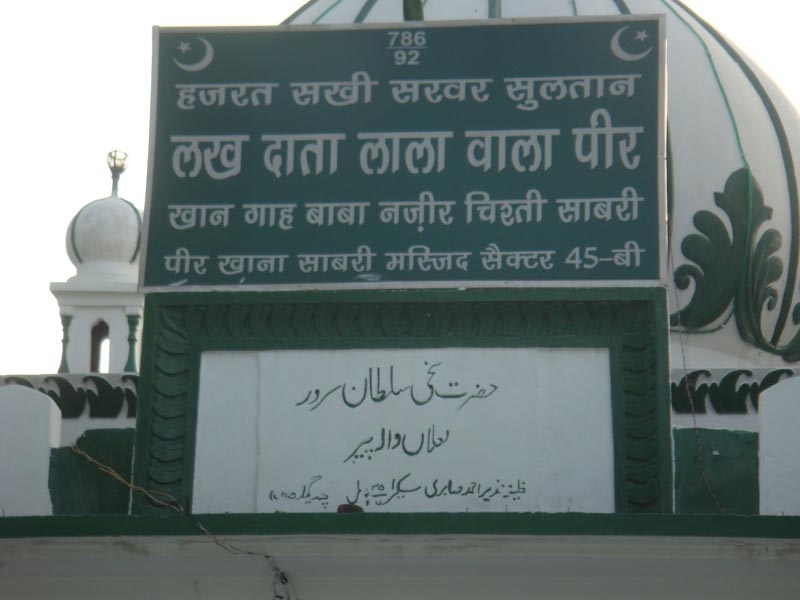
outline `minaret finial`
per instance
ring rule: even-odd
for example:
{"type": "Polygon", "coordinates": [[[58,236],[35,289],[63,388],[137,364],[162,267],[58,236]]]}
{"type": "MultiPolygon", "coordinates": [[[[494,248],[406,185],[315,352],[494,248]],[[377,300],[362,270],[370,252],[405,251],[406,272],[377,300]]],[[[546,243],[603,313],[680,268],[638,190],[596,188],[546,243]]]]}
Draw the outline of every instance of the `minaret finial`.
{"type": "Polygon", "coordinates": [[[112,196],[118,196],[118,183],[120,175],[125,171],[126,167],[127,153],[119,150],[114,150],[109,152],[107,158],[107,163],[112,175],[112,196]]]}

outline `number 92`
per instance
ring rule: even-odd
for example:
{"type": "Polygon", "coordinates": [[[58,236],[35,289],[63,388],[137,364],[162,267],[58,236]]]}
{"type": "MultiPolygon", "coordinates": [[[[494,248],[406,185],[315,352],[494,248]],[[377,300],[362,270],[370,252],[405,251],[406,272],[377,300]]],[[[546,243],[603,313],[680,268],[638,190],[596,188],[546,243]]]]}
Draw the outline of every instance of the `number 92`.
{"type": "Polygon", "coordinates": [[[420,51],[415,49],[411,50],[398,50],[394,51],[394,64],[399,66],[414,65],[419,65],[420,51]]]}

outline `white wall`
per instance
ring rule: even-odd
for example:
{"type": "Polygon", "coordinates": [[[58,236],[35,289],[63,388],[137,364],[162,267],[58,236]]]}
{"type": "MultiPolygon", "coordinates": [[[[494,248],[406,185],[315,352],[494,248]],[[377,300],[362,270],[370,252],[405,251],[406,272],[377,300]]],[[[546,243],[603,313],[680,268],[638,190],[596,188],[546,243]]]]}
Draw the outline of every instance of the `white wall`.
{"type": "Polygon", "coordinates": [[[763,515],[800,515],[800,436],[797,431],[800,424],[800,377],[794,377],[776,384],[761,395],[759,405],[760,430],[759,447],[760,511],[763,515]]]}
{"type": "Polygon", "coordinates": [[[23,386],[0,386],[0,516],[52,515],[52,507],[48,484],[51,448],[59,445],[61,415],[58,408],[49,396],[23,386]]]}

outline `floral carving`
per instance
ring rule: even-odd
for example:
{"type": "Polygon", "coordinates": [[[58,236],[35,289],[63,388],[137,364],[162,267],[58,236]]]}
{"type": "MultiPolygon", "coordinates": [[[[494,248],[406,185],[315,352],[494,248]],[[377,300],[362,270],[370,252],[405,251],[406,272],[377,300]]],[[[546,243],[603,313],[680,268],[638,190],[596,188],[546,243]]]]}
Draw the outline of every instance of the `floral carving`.
{"type": "MultiPolygon", "coordinates": [[[[795,340],[787,346],[777,344],[782,332],[782,323],[780,317],[771,335],[764,331],[762,319],[764,313],[778,309],[785,313],[789,306],[779,306],[779,294],[775,284],[783,273],[783,262],[776,254],[782,245],[781,234],[775,229],[760,230],[772,218],[772,209],[764,204],[763,191],[747,169],[739,169],[729,176],[722,192],[715,193],[715,204],[727,215],[730,231],[718,214],[705,210],[697,211],[693,220],[697,233],[688,234],[682,241],[681,250],[691,263],[682,265],[675,270],[675,285],[682,290],[687,290],[693,282],[694,288],[690,302],[671,316],[671,325],[690,331],[706,331],[727,314],[734,316],[739,334],[744,341],[789,360],[800,353],[800,340],[795,340]]],[[[800,310],[795,306],[794,315],[797,323],[800,310]]]]}

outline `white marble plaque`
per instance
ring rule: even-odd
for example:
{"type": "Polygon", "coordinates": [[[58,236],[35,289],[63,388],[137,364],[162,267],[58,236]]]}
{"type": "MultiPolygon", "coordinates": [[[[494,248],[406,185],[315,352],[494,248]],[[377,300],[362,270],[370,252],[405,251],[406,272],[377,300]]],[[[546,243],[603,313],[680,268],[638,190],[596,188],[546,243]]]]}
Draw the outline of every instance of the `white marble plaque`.
{"type": "Polygon", "coordinates": [[[202,360],[194,504],[195,512],[335,512],[340,505],[353,504],[368,512],[614,512],[614,482],[612,420],[608,350],[592,348],[447,348],[418,350],[322,350],[204,353],[202,360]],[[230,452],[220,457],[218,441],[222,437],[230,452]]]}

